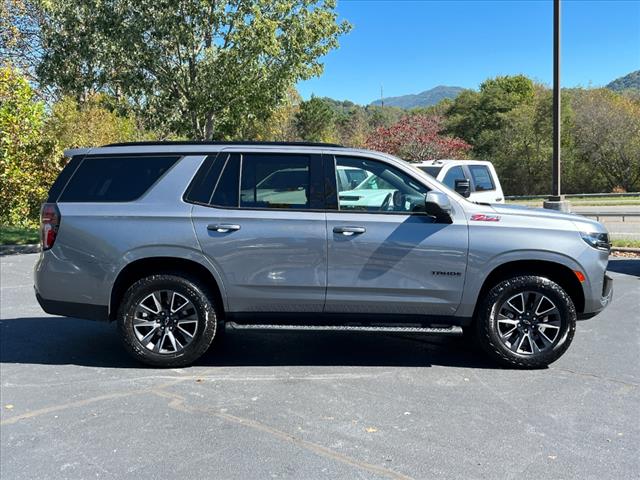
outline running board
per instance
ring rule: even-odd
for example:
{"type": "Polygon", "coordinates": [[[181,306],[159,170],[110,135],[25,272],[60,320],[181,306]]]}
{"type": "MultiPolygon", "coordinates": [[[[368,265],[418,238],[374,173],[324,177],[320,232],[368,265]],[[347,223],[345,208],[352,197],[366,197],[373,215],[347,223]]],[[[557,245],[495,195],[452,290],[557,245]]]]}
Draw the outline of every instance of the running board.
{"type": "Polygon", "coordinates": [[[398,333],[435,334],[462,335],[462,328],[458,326],[444,327],[421,327],[399,326],[360,326],[338,325],[288,325],[266,324],[240,324],[233,322],[227,322],[225,327],[236,330],[271,330],[294,331],[346,331],[369,332],[398,333]]]}

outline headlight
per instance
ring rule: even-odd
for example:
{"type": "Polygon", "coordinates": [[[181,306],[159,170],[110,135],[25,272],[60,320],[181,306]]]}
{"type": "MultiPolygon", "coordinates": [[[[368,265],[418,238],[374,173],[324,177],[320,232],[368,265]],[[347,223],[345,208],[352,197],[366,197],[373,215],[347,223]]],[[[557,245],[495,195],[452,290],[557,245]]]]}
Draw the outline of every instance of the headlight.
{"type": "Polygon", "coordinates": [[[600,250],[609,251],[611,246],[609,240],[608,233],[595,233],[581,232],[581,236],[584,241],[592,247],[600,250]]]}

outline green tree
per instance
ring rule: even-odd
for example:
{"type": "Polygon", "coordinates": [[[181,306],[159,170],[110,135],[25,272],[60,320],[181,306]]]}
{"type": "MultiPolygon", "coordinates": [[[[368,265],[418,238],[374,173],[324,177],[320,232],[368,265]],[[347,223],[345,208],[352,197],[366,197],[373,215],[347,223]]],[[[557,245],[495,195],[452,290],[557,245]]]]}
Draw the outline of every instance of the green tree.
{"type": "Polygon", "coordinates": [[[301,97],[295,88],[291,87],[278,107],[277,106],[266,121],[254,121],[252,125],[247,128],[247,132],[243,137],[248,140],[267,141],[294,141],[297,139],[296,120],[296,115],[299,111],[300,107],[301,97]]]}
{"type": "Polygon", "coordinates": [[[299,111],[296,116],[296,123],[298,134],[302,140],[316,142],[331,142],[335,141],[335,114],[329,103],[323,99],[312,96],[310,100],[301,102],[299,111]]]}
{"type": "Polygon", "coordinates": [[[58,173],[58,165],[51,165],[48,145],[43,140],[43,129],[45,118],[44,103],[35,99],[35,94],[26,77],[17,70],[9,67],[0,67],[0,223],[5,224],[23,226],[36,226],[41,201],[46,197],[48,186],[58,173]]]}
{"type": "Polygon", "coordinates": [[[575,114],[574,137],[577,152],[586,163],[605,177],[609,189],[621,189],[625,191],[637,191],[640,187],[640,102],[634,101],[632,97],[624,96],[605,89],[597,89],[581,92],[575,96],[572,105],[575,114]]]}
{"type": "Polygon", "coordinates": [[[530,79],[523,75],[503,76],[487,80],[481,84],[479,93],[468,90],[461,93],[454,101],[448,112],[447,130],[456,136],[462,138],[474,146],[474,152],[481,157],[490,157],[499,138],[496,133],[504,124],[504,114],[521,105],[533,103],[535,96],[535,85],[530,79]]]}
{"type": "Polygon", "coordinates": [[[4,66],[11,65],[17,68],[32,82],[36,82],[35,67],[39,62],[42,55],[41,33],[40,26],[43,20],[44,12],[40,6],[41,2],[37,0],[0,0],[0,58],[4,66]]]}
{"type": "Polygon", "coordinates": [[[360,148],[364,147],[369,134],[369,130],[367,122],[366,114],[363,108],[355,105],[337,121],[337,126],[338,134],[340,143],[346,146],[360,148]]]}
{"type": "Polygon", "coordinates": [[[119,100],[123,99],[143,112],[153,128],[167,124],[177,134],[202,139],[239,137],[255,122],[266,120],[281,102],[289,87],[299,80],[321,74],[323,66],[319,58],[338,45],[338,37],[350,29],[347,22],[336,23],[335,0],[316,1],[304,0],[177,0],[107,0],[100,2],[85,0],[69,0],[51,4],[42,29],[44,55],[38,71],[42,80],[80,98],[92,92],[105,92],[119,100]]]}
{"type": "Polygon", "coordinates": [[[138,129],[135,117],[131,115],[127,117],[120,116],[108,106],[108,101],[103,94],[95,94],[81,103],[68,96],[63,98],[52,106],[51,114],[46,123],[47,136],[61,148],[92,147],[117,142],[140,140],[146,135],[138,129]]]}

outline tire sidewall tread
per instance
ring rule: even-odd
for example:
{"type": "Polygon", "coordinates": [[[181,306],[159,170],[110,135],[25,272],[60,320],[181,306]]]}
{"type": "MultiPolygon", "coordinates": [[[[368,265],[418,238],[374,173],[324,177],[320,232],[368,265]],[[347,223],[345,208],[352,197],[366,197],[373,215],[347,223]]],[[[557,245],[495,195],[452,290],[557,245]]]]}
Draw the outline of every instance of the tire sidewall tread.
{"type": "Polygon", "coordinates": [[[154,367],[182,367],[192,364],[208,350],[214,339],[219,328],[215,304],[211,293],[199,280],[180,273],[159,273],[142,278],[131,285],[127,290],[120,304],[117,318],[119,334],[125,348],[136,360],[154,367]],[[175,354],[160,354],[152,352],[142,346],[135,336],[132,326],[134,312],[137,304],[142,298],[155,290],[172,289],[186,295],[194,305],[200,317],[195,339],[183,350],[175,354]]]}
{"type": "Polygon", "coordinates": [[[502,280],[490,290],[480,303],[475,320],[477,340],[484,351],[491,357],[499,363],[506,366],[520,368],[543,368],[555,361],[566,352],[572,342],[575,332],[577,315],[573,301],[561,286],[545,277],[528,275],[523,275],[502,280]],[[560,338],[550,350],[538,355],[522,355],[511,351],[498,338],[494,325],[496,321],[494,312],[506,297],[524,290],[537,291],[549,296],[559,310],[563,321],[563,328],[559,334],[560,338]]]}

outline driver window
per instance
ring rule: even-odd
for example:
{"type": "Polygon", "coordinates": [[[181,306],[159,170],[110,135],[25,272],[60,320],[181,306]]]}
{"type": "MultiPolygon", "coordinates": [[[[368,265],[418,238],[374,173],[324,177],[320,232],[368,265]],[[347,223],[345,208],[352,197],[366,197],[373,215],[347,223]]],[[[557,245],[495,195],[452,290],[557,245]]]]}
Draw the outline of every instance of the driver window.
{"type": "Polygon", "coordinates": [[[358,211],[378,213],[391,212],[424,212],[424,196],[428,192],[428,188],[418,183],[410,176],[382,162],[363,158],[336,156],[336,167],[337,185],[339,185],[339,211],[358,211]],[[358,182],[347,182],[340,180],[348,177],[362,179],[358,182]]]}

